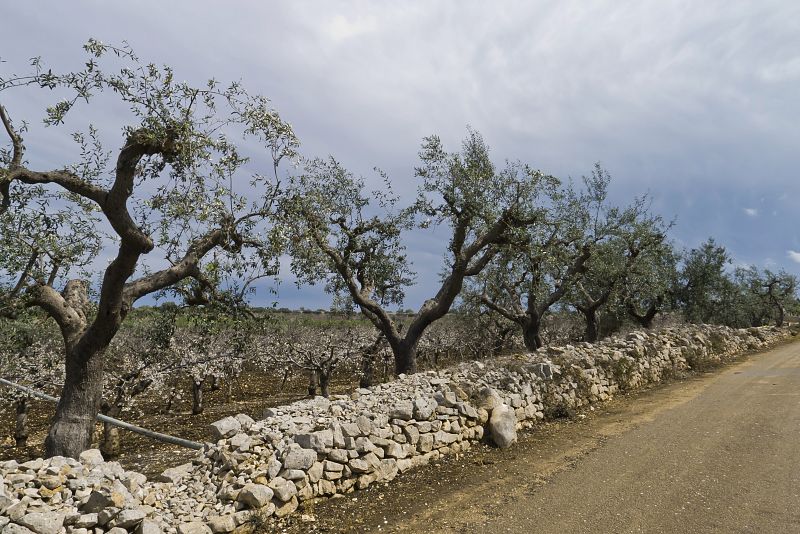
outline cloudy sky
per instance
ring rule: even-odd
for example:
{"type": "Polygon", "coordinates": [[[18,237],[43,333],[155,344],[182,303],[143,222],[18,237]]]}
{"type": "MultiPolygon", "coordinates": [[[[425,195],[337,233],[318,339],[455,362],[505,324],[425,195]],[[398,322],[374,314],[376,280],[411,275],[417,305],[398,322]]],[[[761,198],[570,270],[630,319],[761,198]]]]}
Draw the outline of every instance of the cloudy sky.
{"type": "MultiPolygon", "coordinates": [[[[6,2],[0,43],[1,75],[24,70],[28,57],[41,56],[58,69],[81,68],[82,45],[90,36],[112,44],[127,40],[142,59],[174,66],[178,77],[199,83],[212,76],[223,81],[241,79],[249,90],[267,95],[300,137],[304,155],[334,155],[354,172],[368,176],[375,165],[388,172],[402,193],[414,190],[413,169],[421,137],[435,132],[455,151],[469,124],[484,134],[497,160],[520,159],[559,177],[581,177],[599,160],[613,175],[612,199],[624,203],[645,192],[652,196],[654,210],[677,221],[672,236],[680,246],[694,247],[711,235],[728,248],[737,263],[783,268],[800,275],[800,97],[800,3],[793,1],[501,1],[304,2],[106,1],[6,2]]],[[[415,306],[431,293],[441,259],[439,236],[418,236],[411,243],[420,284],[409,292],[408,305],[415,306]]],[[[329,299],[316,289],[293,290],[288,279],[280,286],[280,306],[328,307],[329,299]]],[[[28,157],[42,167],[62,165],[69,143],[52,138],[38,146],[28,143],[28,157]]],[[[36,99],[18,92],[2,99],[16,117],[38,125],[42,107],[36,99]]]]}

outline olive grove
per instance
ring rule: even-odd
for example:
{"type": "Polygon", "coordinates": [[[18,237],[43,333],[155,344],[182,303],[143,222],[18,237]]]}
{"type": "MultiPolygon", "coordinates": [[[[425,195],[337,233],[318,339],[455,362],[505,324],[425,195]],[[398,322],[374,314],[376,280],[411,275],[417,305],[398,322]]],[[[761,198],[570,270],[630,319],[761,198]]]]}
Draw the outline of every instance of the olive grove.
{"type": "MultiPolygon", "coordinates": [[[[177,80],[172,68],[142,62],[128,46],[112,47],[93,40],[85,45],[86,61],[82,69],[58,74],[34,57],[27,73],[0,76],[0,121],[5,142],[0,144],[0,377],[60,396],[45,442],[46,455],[76,456],[92,444],[96,414],[130,415],[144,398],[155,399],[165,414],[188,401],[187,417],[202,417],[208,397],[227,404],[235,382],[249,374],[280,391],[296,377],[301,395],[331,395],[339,388],[369,387],[394,375],[525,349],[532,351],[553,342],[594,341],[621,328],[651,328],[658,320],[716,323],[740,327],[783,323],[799,312],[795,275],[732,264],[731,253],[711,239],[692,250],[679,250],[668,236],[672,225],[651,211],[647,196],[616,204],[609,197],[610,174],[598,164],[581,183],[558,179],[517,160],[498,167],[481,135],[470,128],[459,150],[450,152],[438,136],[424,137],[414,173],[416,191],[409,199],[394,193],[389,176],[377,170],[380,186],[352,174],[336,158],[302,158],[295,133],[263,96],[250,94],[238,83],[224,85],[213,79],[197,86],[177,80]],[[333,300],[332,313],[312,317],[251,308],[248,301],[257,280],[279,276],[282,261],[300,284],[321,284],[333,300]],[[425,231],[441,246],[441,270],[417,273],[408,248],[425,231]],[[40,133],[45,129],[73,140],[73,155],[45,170],[29,163],[47,159],[40,133]],[[21,100],[32,94],[54,99],[41,125],[17,114],[21,100]],[[432,294],[415,310],[402,311],[410,285],[434,280],[432,294]],[[102,126],[86,118],[99,109],[103,115],[102,126]]],[[[15,410],[14,439],[19,448],[28,441],[28,395],[4,388],[0,397],[15,410]]],[[[119,454],[118,431],[106,425],[99,440],[107,457],[119,454]]]]}

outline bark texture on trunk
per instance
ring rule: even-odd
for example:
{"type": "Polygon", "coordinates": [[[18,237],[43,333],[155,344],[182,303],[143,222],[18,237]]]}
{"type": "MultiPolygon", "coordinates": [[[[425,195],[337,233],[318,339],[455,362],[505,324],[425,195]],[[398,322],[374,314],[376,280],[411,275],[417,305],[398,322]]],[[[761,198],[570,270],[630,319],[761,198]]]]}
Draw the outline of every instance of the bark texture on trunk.
{"type": "Polygon", "coordinates": [[[103,422],[103,428],[102,439],[100,445],[100,449],[105,459],[110,459],[119,456],[120,452],[120,429],[117,427],[107,422],[103,422]]]}
{"type": "Polygon", "coordinates": [[[660,305],[663,303],[663,297],[658,297],[655,301],[651,303],[645,312],[641,313],[635,304],[630,301],[627,306],[628,313],[640,326],[646,329],[650,329],[651,328],[656,315],[658,314],[660,305]]]}
{"type": "Polygon", "coordinates": [[[308,375],[309,379],[307,391],[309,397],[316,397],[317,390],[319,383],[319,373],[315,370],[309,370],[308,375]]]}
{"type": "Polygon", "coordinates": [[[319,371],[319,382],[321,395],[327,399],[330,395],[330,388],[329,390],[330,382],[330,373],[319,371]]]}
{"type": "Polygon", "coordinates": [[[597,342],[599,335],[599,328],[596,310],[590,309],[581,311],[585,316],[586,326],[584,336],[584,341],[591,342],[597,342]]]}
{"type": "Polygon", "coordinates": [[[359,388],[371,388],[374,382],[374,372],[375,354],[369,351],[362,356],[362,364],[361,375],[359,381],[359,388]]]}
{"type": "Polygon", "coordinates": [[[537,318],[527,316],[522,325],[523,333],[523,339],[527,350],[532,352],[542,347],[543,343],[540,332],[541,328],[541,321],[537,318]]]}
{"type": "Polygon", "coordinates": [[[75,458],[91,444],[95,417],[98,411],[102,389],[103,355],[134,303],[141,297],[171,286],[186,278],[197,276],[199,263],[208,252],[226,243],[242,248],[242,241],[235,222],[224,220],[216,227],[190,242],[182,259],[161,270],[148,273],[136,280],[131,280],[141,256],[150,253],[155,247],[153,240],[136,222],[135,217],[128,209],[128,202],[138,183],[140,164],[144,157],[160,154],[167,161],[172,161],[180,149],[180,133],[171,128],[163,130],[145,125],[129,132],[117,156],[113,184],[105,188],[66,169],[44,172],[34,171],[24,167],[24,146],[22,138],[13,125],[4,107],[0,104],[0,119],[12,143],[13,151],[5,169],[0,187],[0,212],[5,212],[11,205],[11,183],[37,186],[51,184],[93,203],[119,238],[119,248],[116,256],[104,270],[96,312],[92,315],[88,295],[88,282],[70,279],[60,294],[52,287],[61,266],[55,258],[53,268],[47,281],[28,276],[37,257],[32,257],[11,295],[15,297],[25,295],[25,305],[41,307],[58,323],[65,341],[65,383],[45,443],[46,456],[62,455],[75,458]]]}
{"type": "Polygon", "coordinates": [[[169,393],[165,404],[163,413],[168,414],[171,412],[172,406],[176,397],[178,392],[175,388],[172,388],[169,393]]]}
{"type": "Polygon", "coordinates": [[[416,347],[418,339],[409,342],[408,337],[393,348],[395,359],[395,374],[412,374],[417,372],[416,347]]]}
{"type": "Polygon", "coordinates": [[[192,413],[193,415],[197,415],[202,413],[204,409],[203,398],[203,381],[192,380],[192,396],[193,400],[192,413]]]}
{"type": "Polygon", "coordinates": [[[778,304],[777,306],[778,310],[778,314],[776,320],[776,326],[778,327],[782,327],[784,323],[785,319],[785,309],[782,305],[778,304]]]}
{"type": "Polygon", "coordinates": [[[23,448],[27,446],[27,441],[29,434],[28,425],[29,397],[21,397],[15,404],[16,417],[14,439],[17,448],[23,448]]]}
{"type": "Polygon", "coordinates": [[[45,443],[45,453],[48,457],[61,456],[77,458],[81,452],[91,447],[94,432],[96,415],[100,404],[103,380],[103,349],[90,354],[80,353],[75,349],[68,348],[66,354],[66,370],[65,383],[45,443]]]}

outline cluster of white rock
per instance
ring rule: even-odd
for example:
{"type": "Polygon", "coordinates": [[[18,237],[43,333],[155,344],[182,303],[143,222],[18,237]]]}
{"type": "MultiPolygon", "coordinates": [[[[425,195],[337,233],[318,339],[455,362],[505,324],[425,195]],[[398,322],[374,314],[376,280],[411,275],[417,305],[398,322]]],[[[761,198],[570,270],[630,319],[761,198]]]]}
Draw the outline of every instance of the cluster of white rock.
{"type": "Polygon", "coordinates": [[[156,481],[147,481],[138,473],[125,472],[116,462],[101,462],[96,451],[87,451],[79,461],[62,458],[0,465],[0,530],[14,534],[88,534],[136,532],[143,534],[162,532],[185,534],[245,531],[255,516],[261,519],[291,515],[302,501],[347,493],[393,479],[397,474],[428,463],[444,455],[464,451],[484,438],[501,447],[512,446],[519,428],[530,426],[552,413],[604,401],[620,390],[629,390],[663,380],[671,374],[698,365],[711,366],[750,350],[764,348],[786,337],[789,331],[769,327],[740,330],[707,326],[689,326],[653,332],[638,332],[599,343],[542,349],[534,353],[463,364],[444,370],[415,374],[345,396],[321,397],[266,410],[263,420],[257,422],[242,414],[212,423],[213,439],[193,462],[166,470],[156,481]]]}
{"type": "Polygon", "coordinates": [[[114,534],[126,534],[134,529],[141,534],[154,534],[160,531],[159,526],[146,518],[156,511],[146,503],[152,500],[149,491],[144,489],[147,479],[143,474],[125,470],[116,462],[105,462],[99,450],[91,449],[81,454],[79,460],[61,457],[45,459],[39,458],[20,464],[13,460],[0,463],[0,532],[10,534],[58,534],[66,530],[74,534],[86,534],[98,532],[108,532],[114,534]]]}

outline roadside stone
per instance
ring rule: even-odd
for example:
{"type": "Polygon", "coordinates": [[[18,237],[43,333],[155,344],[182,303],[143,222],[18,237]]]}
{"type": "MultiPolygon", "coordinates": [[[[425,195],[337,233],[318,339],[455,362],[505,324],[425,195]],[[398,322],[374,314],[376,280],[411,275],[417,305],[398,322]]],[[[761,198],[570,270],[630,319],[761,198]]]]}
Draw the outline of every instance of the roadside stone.
{"type": "Polygon", "coordinates": [[[125,496],[109,487],[103,487],[92,491],[86,503],[81,507],[81,511],[85,513],[99,513],[109,508],[120,508],[124,506],[125,502],[125,496]]]}
{"type": "Polygon", "coordinates": [[[279,475],[287,480],[296,481],[306,478],[306,472],[302,470],[298,469],[288,469],[284,470],[279,475]]]}
{"type": "Polygon", "coordinates": [[[247,431],[255,424],[255,420],[250,417],[249,415],[245,414],[236,414],[235,419],[240,423],[241,431],[247,431]]]}
{"type": "Polygon", "coordinates": [[[342,433],[345,438],[349,437],[353,438],[358,437],[362,435],[361,430],[356,423],[342,423],[340,427],[342,433]]]}
{"type": "Polygon", "coordinates": [[[313,466],[308,470],[308,475],[310,483],[316,483],[322,478],[324,470],[324,464],[321,462],[315,462],[313,466]]]}
{"type": "Polygon", "coordinates": [[[242,428],[240,421],[234,417],[228,416],[209,425],[210,432],[213,440],[217,440],[232,436],[239,432],[242,428]]]}
{"type": "Polygon", "coordinates": [[[431,418],[437,407],[437,403],[433,399],[424,397],[418,397],[414,400],[413,407],[413,418],[419,421],[425,421],[431,418]]]}
{"type": "Polygon", "coordinates": [[[517,439],[516,426],[517,418],[513,409],[506,404],[502,404],[493,409],[488,424],[488,430],[490,438],[495,445],[502,449],[509,448],[517,439]]]}
{"type": "Polygon", "coordinates": [[[397,401],[392,407],[389,413],[390,418],[404,420],[408,420],[412,419],[414,407],[411,401],[397,401]]]}
{"type": "Polygon", "coordinates": [[[125,529],[130,529],[136,526],[146,517],[146,513],[144,511],[137,509],[126,509],[119,512],[109,524],[111,527],[119,527],[125,529]]]}
{"type": "Polygon", "coordinates": [[[281,518],[286,516],[292,513],[298,509],[299,502],[296,496],[292,496],[290,500],[289,500],[284,503],[276,504],[276,508],[274,514],[276,517],[281,518]]]}
{"type": "Polygon", "coordinates": [[[553,366],[549,363],[537,363],[532,366],[532,372],[539,377],[544,380],[549,380],[553,378],[554,371],[553,366]]]}
{"type": "Polygon", "coordinates": [[[221,534],[234,531],[237,525],[234,519],[233,515],[227,515],[225,516],[216,516],[209,519],[208,524],[209,527],[214,534],[221,534]]]}
{"type": "Polygon", "coordinates": [[[260,484],[248,484],[243,487],[238,496],[238,501],[241,502],[254,509],[259,509],[268,504],[271,500],[273,498],[274,492],[271,488],[260,484]]]}
{"type": "Polygon", "coordinates": [[[332,461],[337,462],[342,464],[347,463],[349,457],[347,451],[343,449],[332,449],[328,454],[328,458],[332,461]]]}
{"type": "Polygon", "coordinates": [[[161,475],[156,477],[156,481],[161,482],[166,482],[176,484],[180,482],[189,475],[193,467],[193,463],[186,463],[175,467],[164,470],[161,475]]]}
{"type": "Polygon", "coordinates": [[[233,436],[229,441],[231,447],[240,451],[248,451],[252,444],[252,439],[247,433],[241,432],[233,436]]]}
{"type": "Polygon", "coordinates": [[[307,434],[299,434],[294,436],[294,441],[304,449],[310,449],[321,453],[326,452],[332,448],[334,443],[334,438],[332,430],[322,430],[307,434]]]}
{"type": "Polygon", "coordinates": [[[100,450],[98,449],[87,449],[79,454],[79,461],[85,466],[90,469],[94,467],[103,463],[104,459],[100,450]]]}
{"type": "Polygon", "coordinates": [[[408,453],[405,448],[401,445],[395,442],[390,442],[385,449],[387,456],[391,458],[400,459],[407,457],[408,453]]]}
{"type": "Polygon", "coordinates": [[[421,435],[417,444],[417,450],[421,453],[426,453],[431,451],[435,442],[435,438],[433,434],[427,433],[421,435]]]}
{"type": "Polygon", "coordinates": [[[277,477],[269,483],[269,488],[273,490],[275,498],[282,502],[288,502],[297,492],[297,488],[292,482],[282,478],[283,477],[277,477]]]}
{"type": "Polygon", "coordinates": [[[98,524],[101,526],[105,526],[120,512],[120,508],[111,506],[102,510],[98,514],[98,524]]]}
{"type": "Polygon", "coordinates": [[[65,515],[59,512],[51,511],[49,512],[34,512],[26,514],[16,522],[20,525],[27,528],[37,534],[59,534],[63,526],[65,515]]]}
{"type": "Polygon", "coordinates": [[[356,424],[358,427],[362,436],[367,436],[373,433],[375,426],[371,420],[365,416],[361,415],[356,420],[356,424]]]}
{"type": "Polygon", "coordinates": [[[5,509],[3,513],[13,521],[17,521],[22,518],[25,514],[28,506],[26,502],[20,501],[9,506],[5,509]]]}
{"type": "Polygon", "coordinates": [[[294,443],[290,445],[282,463],[284,469],[294,469],[307,470],[317,461],[317,453],[313,450],[303,448],[297,444],[294,443]]]}
{"type": "Polygon", "coordinates": [[[18,465],[20,470],[36,472],[42,469],[45,461],[41,458],[36,458],[18,465]]]}
{"type": "Polygon", "coordinates": [[[155,522],[148,519],[144,519],[135,530],[135,534],[162,534],[162,530],[160,526],[155,522]]]}
{"type": "Polygon", "coordinates": [[[98,513],[89,513],[87,514],[82,514],[75,522],[73,526],[77,528],[92,528],[98,524],[98,513]]]}
{"type": "Polygon", "coordinates": [[[210,528],[204,523],[200,521],[191,521],[193,522],[184,523],[178,526],[177,531],[178,534],[213,534],[210,528]]]}
{"type": "Polygon", "coordinates": [[[350,460],[349,465],[350,469],[355,473],[366,473],[371,469],[369,464],[365,460],[358,458],[350,460]]]}
{"type": "Polygon", "coordinates": [[[341,472],[344,468],[344,464],[328,460],[324,461],[324,470],[332,472],[341,472]]]}
{"type": "Polygon", "coordinates": [[[481,408],[490,412],[503,403],[502,399],[494,388],[487,387],[482,388],[476,393],[475,398],[476,405],[480,410],[481,408]]]}

